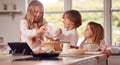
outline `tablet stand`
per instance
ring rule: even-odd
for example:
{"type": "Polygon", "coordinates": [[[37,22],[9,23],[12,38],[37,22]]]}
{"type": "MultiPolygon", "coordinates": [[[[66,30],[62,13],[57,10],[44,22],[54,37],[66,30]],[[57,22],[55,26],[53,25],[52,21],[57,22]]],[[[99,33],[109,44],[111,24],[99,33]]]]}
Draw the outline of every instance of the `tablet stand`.
{"type": "Polygon", "coordinates": [[[18,50],[14,49],[12,53],[12,55],[25,55],[26,49],[22,49],[24,50],[20,53],[15,52],[18,50]]]}

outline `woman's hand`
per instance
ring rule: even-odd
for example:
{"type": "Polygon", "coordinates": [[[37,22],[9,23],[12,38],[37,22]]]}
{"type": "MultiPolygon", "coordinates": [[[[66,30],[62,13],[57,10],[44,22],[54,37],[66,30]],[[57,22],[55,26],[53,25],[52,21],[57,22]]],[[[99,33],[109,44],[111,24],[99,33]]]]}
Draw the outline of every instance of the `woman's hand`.
{"type": "Polygon", "coordinates": [[[37,33],[40,34],[44,34],[46,30],[46,26],[45,25],[41,26],[38,30],[37,28],[37,33]]]}

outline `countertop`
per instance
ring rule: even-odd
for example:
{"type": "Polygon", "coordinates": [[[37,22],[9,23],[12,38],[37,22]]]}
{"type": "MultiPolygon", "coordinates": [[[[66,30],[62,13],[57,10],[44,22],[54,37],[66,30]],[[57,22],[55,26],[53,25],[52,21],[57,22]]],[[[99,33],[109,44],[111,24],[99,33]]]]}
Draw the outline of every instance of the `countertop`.
{"type": "Polygon", "coordinates": [[[106,65],[106,60],[107,58],[105,54],[96,54],[98,55],[92,54],[93,55],[86,54],[82,54],[84,55],[61,55],[57,57],[53,58],[47,58],[49,59],[44,58],[36,59],[30,59],[33,58],[31,55],[22,55],[24,56],[20,55],[16,56],[10,55],[0,55],[0,65],[24,65],[22,64],[29,65],[84,65],[82,64],[87,65],[106,65]]]}

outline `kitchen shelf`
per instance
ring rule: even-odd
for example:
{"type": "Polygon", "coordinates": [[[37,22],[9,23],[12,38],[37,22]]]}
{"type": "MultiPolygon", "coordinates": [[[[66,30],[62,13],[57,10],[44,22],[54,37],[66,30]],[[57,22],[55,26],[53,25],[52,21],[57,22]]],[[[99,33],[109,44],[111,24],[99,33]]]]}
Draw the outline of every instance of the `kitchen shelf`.
{"type": "Polygon", "coordinates": [[[3,15],[10,15],[13,21],[14,21],[15,14],[21,14],[21,11],[19,10],[0,10],[0,14],[3,15]]]}
{"type": "Polygon", "coordinates": [[[21,11],[19,10],[0,10],[0,13],[21,13],[21,11]]]}

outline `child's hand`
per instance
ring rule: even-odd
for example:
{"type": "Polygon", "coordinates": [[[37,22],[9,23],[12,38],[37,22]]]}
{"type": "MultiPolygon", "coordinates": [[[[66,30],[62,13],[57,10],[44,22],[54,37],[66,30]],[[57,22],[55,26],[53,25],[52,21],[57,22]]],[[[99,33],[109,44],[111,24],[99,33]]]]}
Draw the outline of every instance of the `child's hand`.
{"type": "Polygon", "coordinates": [[[57,37],[62,33],[62,29],[61,31],[60,27],[56,34],[56,38],[57,37]]]}
{"type": "Polygon", "coordinates": [[[111,54],[111,50],[104,50],[103,53],[107,55],[108,58],[111,54]]]}

